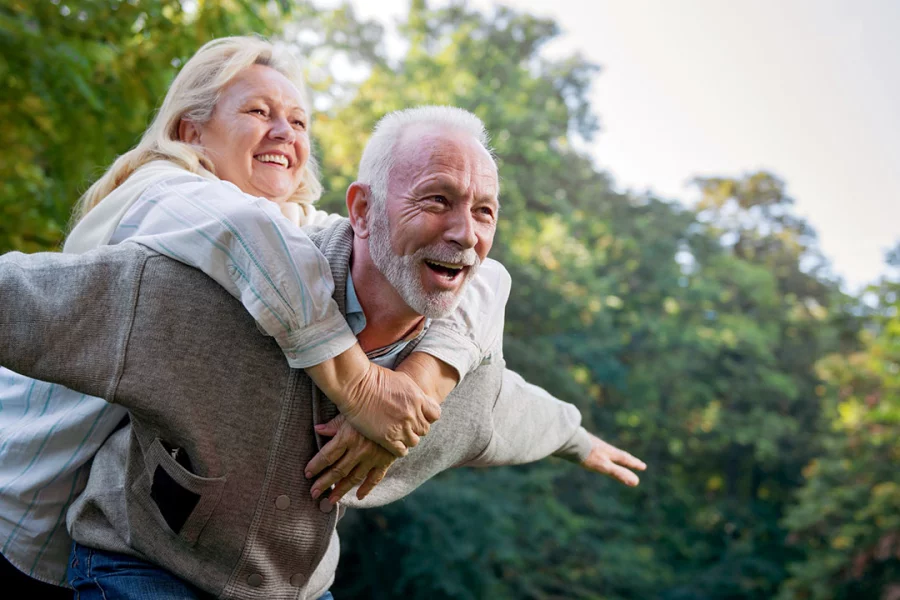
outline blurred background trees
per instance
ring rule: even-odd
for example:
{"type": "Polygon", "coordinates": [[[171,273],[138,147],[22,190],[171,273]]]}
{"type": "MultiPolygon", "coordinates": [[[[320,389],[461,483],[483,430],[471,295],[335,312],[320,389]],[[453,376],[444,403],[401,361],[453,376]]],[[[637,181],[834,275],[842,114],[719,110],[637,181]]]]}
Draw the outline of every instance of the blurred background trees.
{"type": "MultiPolygon", "coordinates": [[[[576,55],[549,61],[540,48],[559,33],[555,23],[500,7],[486,14],[457,5],[435,11],[415,0],[400,30],[399,54],[386,52],[381,25],[357,19],[350,8],[320,9],[310,3],[192,0],[1,1],[0,9],[0,251],[55,249],[62,240],[74,200],[115,156],[135,144],[179,65],[209,38],[254,31],[279,36],[307,58],[316,107],[313,132],[326,190],[321,206],[343,212],[343,198],[370,130],[384,112],[421,103],[453,104],[472,110],[485,121],[501,165],[502,219],[492,255],[506,265],[515,281],[507,312],[505,351],[510,366],[582,410],[587,426],[650,464],[638,489],[627,489],[556,460],[517,468],[446,473],[404,501],[378,510],[349,513],[342,524],[343,557],[334,591],[338,598],[575,598],[758,599],[897,598],[900,590],[900,270],[858,298],[842,294],[817,249],[815,233],[793,210],[783,181],[769,172],[695,179],[701,201],[690,207],[644,194],[618,193],[608,174],[577,148],[599,131],[586,94],[599,69],[576,55]]],[[[900,247],[888,258],[900,269],[900,247]]]]}

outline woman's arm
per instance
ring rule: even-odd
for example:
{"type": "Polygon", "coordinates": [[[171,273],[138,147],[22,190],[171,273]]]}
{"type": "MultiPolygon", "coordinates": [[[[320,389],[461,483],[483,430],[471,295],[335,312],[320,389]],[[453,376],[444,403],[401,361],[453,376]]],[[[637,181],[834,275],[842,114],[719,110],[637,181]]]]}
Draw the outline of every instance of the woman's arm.
{"type": "MultiPolygon", "coordinates": [[[[500,360],[502,356],[502,339],[505,307],[510,289],[510,278],[505,268],[495,261],[488,259],[483,263],[473,279],[468,283],[458,307],[450,317],[433,321],[415,351],[396,367],[397,371],[407,374],[421,386],[428,395],[442,403],[461,379],[485,360],[500,360]]],[[[319,434],[332,438],[308,464],[306,470],[307,478],[318,477],[311,491],[315,497],[334,486],[328,497],[334,504],[358,484],[357,498],[362,499],[382,480],[394,458],[361,436],[357,435],[339,418],[320,427],[319,434]]]]}
{"type": "Polygon", "coordinates": [[[305,233],[284,219],[275,203],[246,195],[231,184],[187,174],[150,187],[123,218],[109,243],[136,242],[206,273],[241,302],[266,334],[275,338],[292,367],[303,368],[361,432],[400,457],[417,442],[440,413],[439,405],[408,378],[369,363],[332,298],[334,286],[328,263],[305,233]]]}

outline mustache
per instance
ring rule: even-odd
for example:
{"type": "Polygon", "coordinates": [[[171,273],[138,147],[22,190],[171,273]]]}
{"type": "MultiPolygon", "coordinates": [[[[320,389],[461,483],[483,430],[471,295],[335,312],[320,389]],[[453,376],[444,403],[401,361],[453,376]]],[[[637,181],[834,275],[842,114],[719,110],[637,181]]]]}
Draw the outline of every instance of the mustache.
{"type": "Polygon", "coordinates": [[[459,250],[442,244],[437,244],[421,248],[412,255],[415,260],[421,260],[425,259],[435,261],[458,264],[470,267],[475,266],[480,266],[481,261],[474,249],[459,250]]]}

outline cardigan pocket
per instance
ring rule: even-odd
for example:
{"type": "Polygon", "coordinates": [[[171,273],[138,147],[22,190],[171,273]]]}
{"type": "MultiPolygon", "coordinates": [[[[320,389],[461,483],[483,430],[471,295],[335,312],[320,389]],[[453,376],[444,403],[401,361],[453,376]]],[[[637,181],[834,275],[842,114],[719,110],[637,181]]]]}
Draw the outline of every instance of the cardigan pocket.
{"type": "Polygon", "coordinates": [[[175,458],[165,446],[161,438],[156,438],[145,455],[145,472],[133,483],[132,490],[159,524],[192,546],[195,543],[219,502],[226,482],[226,477],[209,478],[198,476],[190,471],[183,462],[175,458]]]}

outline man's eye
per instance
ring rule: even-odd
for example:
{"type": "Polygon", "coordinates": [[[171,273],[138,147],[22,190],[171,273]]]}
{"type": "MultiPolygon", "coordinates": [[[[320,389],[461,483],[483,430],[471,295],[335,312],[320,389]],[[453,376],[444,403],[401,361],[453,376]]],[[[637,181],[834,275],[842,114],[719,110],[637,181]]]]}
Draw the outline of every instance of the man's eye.
{"type": "Polygon", "coordinates": [[[294,126],[300,129],[304,129],[306,128],[306,124],[304,121],[300,120],[296,120],[292,122],[294,126]]]}
{"type": "Polygon", "coordinates": [[[430,199],[431,200],[440,204],[446,205],[450,203],[449,202],[446,197],[445,197],[441,195],[434,195],[436,196],[431,196],[430,199]]]}
{"type": "Polygon", "coordinates": [[[491,220],[495,219],[495,213],[493,208],[485,206],[478,209],[478,214],[491,220]]]}

